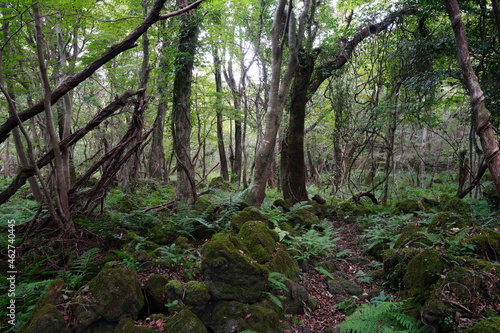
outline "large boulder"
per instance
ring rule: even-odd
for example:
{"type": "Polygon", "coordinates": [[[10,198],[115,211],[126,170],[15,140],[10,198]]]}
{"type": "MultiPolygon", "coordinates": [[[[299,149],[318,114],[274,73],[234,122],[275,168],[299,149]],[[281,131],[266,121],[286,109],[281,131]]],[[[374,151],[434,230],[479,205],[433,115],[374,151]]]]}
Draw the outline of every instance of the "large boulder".
{"type": "Polygon", "coordinates": [[[272,310],[261,306],[246,304],[234,301],[213,303],[202,315],[201,319],[205,325],[213,332],[221,333],[242,332],[247,330],[262,333],[279,333],[283,332],[280,324],[278,315],[272,310]]]}
{"type": "Polygon", "coordinates": [[[244,244],[236,237],[230,234],[217,234],[209,242],[205,243],[201,250],[202,256],[202,269],[204,273],[206,283],[213,300],[232,300],[249,303],[256,303],[260,297],[262,292],[266,290],[268,282],[268,270],[251,258],[244,244]]]}
{"type": "Polygon", "coordinates": [[[433,284],[435,284],[439,279],[441,274],[446,266],[441,253],[434,249],[426,249],[417,254],[409,261],[406,273],[403,279],[404,285],[408,291],[409,296],[426,296],[430,290],[433,284]]]}
{"type": "Polygon", "coordinates": [[[187,333],[206,333],[208,332],[203,323],[194,313],[187,309],[182,309],[181,311],[167,321],[164,326],[164,332],[187,333]]]}
{"type": "Polygon", "coordinates": [[[22,333],[40,333],[69,332],[69,330],[66,322],[60,311],[53,304],[47,304],[35,310],[29,321],[20,331],[22,333]]]}
{"type": "Polygon", "coordinates": [[[64,281],[58,278],[50,283],[45,294],[37,303],[29,320],[20,331],[25,333],[50,332],[69,332],[67,324],[60,311],[55,307],[60,304],[64,303],[63,290],[68,287],[64,281]]]}
{"type": "Polygon", "coordinates": [[[277,242],[279,238],[278,234],[274,231],[268,228],[267,224],[261,221],[249,221],[242,226],[237,236],[247,249],[251,257],[259,263],[263,264],[269,261],[272,257],[277,242]]]}
{"type": "Polygon", "coordinates": [[[74,319],[72,331],[77,332],[93,332],[97,330],[93,327],[100,322],[111,323],[116,326],[121,319],[126,318],[137,319],[139,312],[143,307],[145,302],[141,287],[139,283],[136,271],[120,267],[113,267],[108,265],[103,268],[100,273],[85,286],[80,289],[73,300],[74,305],[72,308],[74,319]]]}
{"type": "Polygon", "coordinates": [[[242,226],[247,222],[252,221],[260,221],[267,222],[266,218],[261,214],[259,210],[253,207],[247,207],[238,213],[232,216],[231,221],[231,227],[235,230],[239,231],[242,226]]]}

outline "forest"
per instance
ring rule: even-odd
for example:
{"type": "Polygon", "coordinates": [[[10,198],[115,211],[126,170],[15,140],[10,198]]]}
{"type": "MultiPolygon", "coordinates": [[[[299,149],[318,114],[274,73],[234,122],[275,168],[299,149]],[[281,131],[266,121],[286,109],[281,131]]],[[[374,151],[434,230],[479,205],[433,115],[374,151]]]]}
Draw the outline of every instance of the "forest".
{"type": "Polygon", "coordinates": [[[0,332],[49,333],[67,332],[86,333],[171,332],[180,333],[296,333],[448,332],[495,333],[500,325],[500,65],[500,5],[498,0],[140,0],[0,0],[0,251],[1,255],[0,332]]]}

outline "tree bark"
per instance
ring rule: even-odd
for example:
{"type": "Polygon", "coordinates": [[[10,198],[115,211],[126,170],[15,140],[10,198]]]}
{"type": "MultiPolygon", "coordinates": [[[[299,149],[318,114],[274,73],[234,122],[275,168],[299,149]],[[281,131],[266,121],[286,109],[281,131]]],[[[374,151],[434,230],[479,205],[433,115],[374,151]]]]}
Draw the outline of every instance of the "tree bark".
{"type": "Polygon", "coordinates": [[[479,137],[484,154],[486,162],[492,176],[497,193],[500,198],[500,150],[499,143],[495,136],[495,132],[491,123],[491,114],[485,105],[485,97],[471,63],[467,39],[464,25],[462,20],[459,6],[457,0],[446,0],[446,7],[454,34],[457,47],[457,56],[464,78],[464,82],[470,96],[473,118],[476,125],[476,133],[479,137]]]}
{"type": "Polygon", "coordinates": [[[44,96],[45,124],[47,128],[52,148],[54,152],[54,167],[57,188],[56,189],[56,199],[59,209],[57,214],[52,214],[53,219],[57,222],[59,226],[63,228],[62,232],[74,233],[75,231],[71,216],[68,193],[69,189],[69,185],[64,168],[63,157],[63,153],[60,148],[59,138],[55,128],[55,123],[52,115],[51,104],[51,89],[43,49],[43,35],[42,22],[39,13],[38,7],[34,5],[33,11],[36,33],[36,48],[40,71],[41,80],[43,84],[44,96]]]}
{"type": "Polygon", "coordinates": [[[310,99],[308,95],[308,87],[314,69],[315,55],[301,51],[299,55],[299,65],[295,76],[291,92],[291,99],[289,109],[289,120],[288,124],[281,148],[281,168],[282,190],[284,199],[289,200],[293,203],[309,200],[306,188],[307,173],[304,152],[304,142],[306,109],[307,103],[310,99]]]}
{"type": "Polygon", "coordinates": [[[269,100],[266,112],[265,131],[257,152],[255,160],[255,169],[253,186],[248,201],[250,205],[260,206],[264,200],[266,187],[267,183],[271,176],[272,171],[271,166],[274,161],[274,153],[277,135],[280,125],[283,110],[287,94],[296,69],[298,65],[298,53],[302,46],[306,18],[309,10],[310,1],[306,0],[300,17],[297,31],[295,19],[292,8],[285,8],[287,4],[287,0],[280,0],[275,13],[273,26],[271,30],[271,41],[272,55],[271,78],[269,94],[269,100]],[[285,73],[281,76],[281,69],[283,61],[283,54],[286,35],[289,39],[288,43],[289,53],[285,73]],[[282,22],[286,22],[284,27],[282,22]]]}
{"type": "Polygon", "coordinates": [[[173,91],[172,130],[174,145],[174,150],[177,162],[176,201],[181,202],[186,202],[192,204],[196,201],[196,186],[194,178],[194,166],[192,162],[190,149],[191,127],[192,127],[190,119],[191,109],[190,100],[191,94],[192,78],[194,66],[194,59],[197,47],[200,18],[192,12],[181,15],[181,25],[179,34],[178,51],[175,62],[176,71],[174,80],[173,91]]]}
{"type": "Polygon", "coordinates": [[[222,82],[221,65],[221,61],[217,47],[214,47],[213,51],[214,71],[216,86],[216,105],[217,127],[217,141],[219,157],[220,165],[220,170],[221,176],[225,181],[229,181],[229,175],[228,166],[224,143],[223,130],[222,102],[222,82]]]}

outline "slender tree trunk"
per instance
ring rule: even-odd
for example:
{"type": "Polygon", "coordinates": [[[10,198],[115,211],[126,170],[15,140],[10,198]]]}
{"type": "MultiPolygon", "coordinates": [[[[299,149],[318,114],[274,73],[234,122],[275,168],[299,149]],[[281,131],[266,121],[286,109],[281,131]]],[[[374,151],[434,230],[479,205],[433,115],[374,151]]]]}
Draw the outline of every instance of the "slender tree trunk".
{"type": "MultiPolygon", "coordinates": [[[[5,98],[10,101],[8,104],[9,116],[14,116],[17,112],[15,105],[15,94],[13,93],[13,89],[9,83],[9,81],[5,87],[4,80],[3,55],[3,50],[0,50],[0,84],[5,92],[5,98]]],[[[23,146],[21,134],[17,128],[14,128],[12,132],[17,155],[20,163],[23,168],[26,168],[30,166],[30,162],[27,154],[23,146]]],[[[36,201],[42,202],[43,198],[42,192],[34,176],[28,179],[31,190],[36,201]]],[[[3,23],[2,28],[5,40],[9,40],[9,21],[7,20],[3,23]]],[[[8,52],[14,52],[9,43],[6,46],[8,52]]],[[[9,167],[8,158],[6,164],[4,164],[7,172],[9,167]]],[[[8,145],[6,151],[7,157],[9,157],[8,145]]]]}
{"type": "Polygon", "coordinates": [[[194,64],[194,59],[198,42],[198,37],[200,18],[192,11],[181,16],[181,25],[179,34],[178,53],[176,57],[175,64],[176,71],[175,76],[173,90],[172,130],[174,143],[174,148],[177,164],[176,200],[182,202],[187,202],[193,204],[196,200],[196,187],[194,177],[194,166],[191,159],[190,145],[191,131],[191,123],[190,119],[191,107],[190,102],[192,79],[194,64]]]}
{"type": "Polygon", "coordinates": [[[217,133],[217,139],[220,167],[221,176],[225,181],[229,181],[229,175],[228,166],[224,143],[223,129],[222,102],[223,104],[222,95],[223,93],[222,86],[221,61],[217,47],[214,47],[213,51],[214,71],[216,86],[216,99],[217,133]]]}
{"type": "Polygon", "coordinates": [[[59,225],[64,224],[64,232],[75,233],[74,226],[71,217],[68,192],[69,188],[68,180],[65,176],[63,160],[63,155],[59,145],[59,138],[57,134],[51,108],[51,90],[43,49],[43,39],[42,22],[39,13],[38,7],[34,5],[33,10],[36,33],[36,46],[41,78],[44,90],[44,99],[45,121],[50,139],[52,148],[54,152],[55,175],[57,187],[56,190],[56,195],[59,211],[53,218],[57,221],[59,225]]]}
{"type": "Polygon", "coordinates": [[[167,91],[166,87],[167,73],[169,69],[166,52],[167,44],[165,38],[162,42],[160,60],[158,67],[158,86],[159,100],[157,108],[157,112],[153,127],[152,138],[149,158],[148,171],[149,177],[162,180],[163,181],[168,181],[169,176],[166,161],[163,143],[167,109],[167,91]]]}
{"type": "Polygon", "coordinates": [[[499,143],[495,136],[495,132],[491,123],[491,114],[485,105],[485,97],[471,64],[467,39],[463,22],[461,16],[460,9],[457,0],[446,0],[446,7],[455,36],[458,61],[463,72],[465,84],[470,95],[472,109],[472,113],[475,123],[476,134],[479,136],[485,159],[493,179],[494,184],[498,195],[500,196],[500,150],[499,143]]]}

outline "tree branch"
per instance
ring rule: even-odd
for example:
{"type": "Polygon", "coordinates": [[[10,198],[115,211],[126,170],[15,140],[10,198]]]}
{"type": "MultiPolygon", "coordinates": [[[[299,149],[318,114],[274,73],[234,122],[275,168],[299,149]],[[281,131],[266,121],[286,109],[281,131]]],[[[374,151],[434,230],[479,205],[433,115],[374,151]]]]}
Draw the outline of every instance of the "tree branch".
{"type": "MultiPolygon", "coordinates": [[[[112,46],[97,59],[84,69],[76,74],[65,79],[59,85],[51,94],[51,105],[55,104],[58,100],[85,80],[105,64],[123,52],[136,46],[135,42],[157,21],[162,20],[179,15],[201,4],[205,0],[199,0],[192,4],[179,10],[163,15],[159,14],[166,0],[156,0],[151,10],[148,15],[141,24],[140,24],[128,35],[119,43],[112,46]]],[[[44,111],[43,100],[19,114],[19,119],[23,122],[31,118],[44,111]]],[[[10,116],[0,128],[0,143],[4,142],[7,138],[11,130],[17,126],[16,118],[10,116]]]]}

